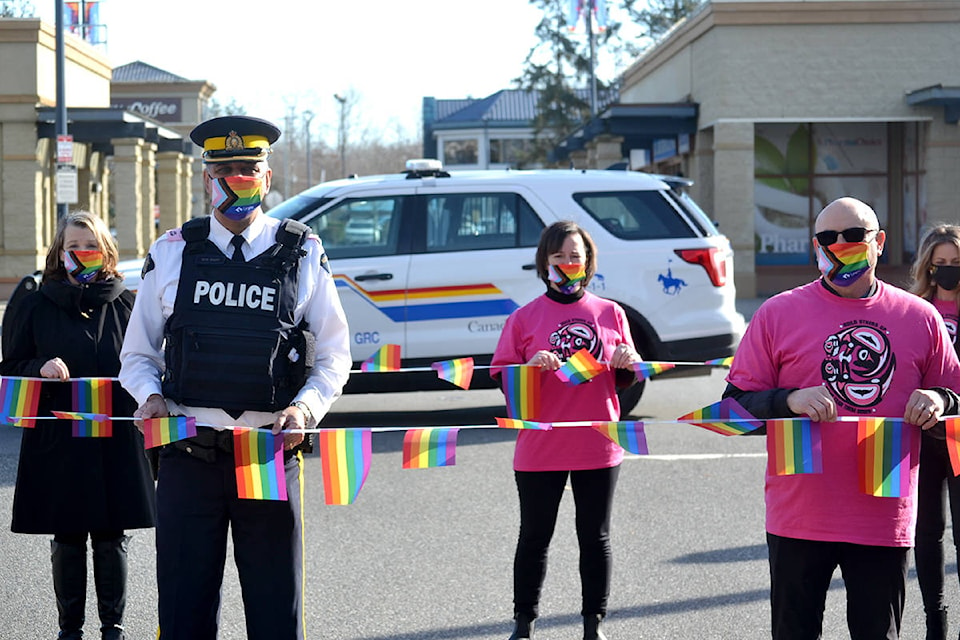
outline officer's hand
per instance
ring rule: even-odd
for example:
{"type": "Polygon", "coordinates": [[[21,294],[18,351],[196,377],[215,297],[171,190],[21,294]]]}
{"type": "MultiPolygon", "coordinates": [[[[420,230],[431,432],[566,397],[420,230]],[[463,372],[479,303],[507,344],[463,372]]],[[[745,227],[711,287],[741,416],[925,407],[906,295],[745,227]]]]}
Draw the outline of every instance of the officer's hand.
{"type": "Polygon", "coordinates": [[[276,435],[283,431],[284,443],[284,449],[288,450],[292,449],[304,441],[304,434],[299,432],[293,433],[286,431],[289,429],[302,429],[306,428],[306,422],[304,414],[299,407],[293,406],[287,406],[281,413],[276,420],[271,432],[276,435]]]}
{"type": "Polygon", "coordinates": [[[808,416],[811,420],[819,422],[827,422],[836,420],[837,416],[836,404],[829,392],[823,385],[796,390],[790,393],[787,398],[788,407],[795,414],[808,416]]]}
{"type": "Polygon", "coordinates": [[[70,377],[68,368],[65,362],[59,357],[54,357],[43,364],[40,369],[40,376],[44,378],[59,379],[64,380],[70,377]]]}
{"type": "Polygon", "coordinates": [[[159,394],[152,394],[147,399],[133,414],[133,417],[138,419],[134,421],[134,425],[143,433],[143,418],[157,418],[166,417],[169,415],[166,403],[163,397],[159,394]]]}
{"type": "Polygon", "coordinates": [[[936,425],[945,410],[944,401],[941,395],[934,391],[923,389],[916,389],[912,393],[907,403],[904,414],[904,421],[928,429],[936,425]]]}

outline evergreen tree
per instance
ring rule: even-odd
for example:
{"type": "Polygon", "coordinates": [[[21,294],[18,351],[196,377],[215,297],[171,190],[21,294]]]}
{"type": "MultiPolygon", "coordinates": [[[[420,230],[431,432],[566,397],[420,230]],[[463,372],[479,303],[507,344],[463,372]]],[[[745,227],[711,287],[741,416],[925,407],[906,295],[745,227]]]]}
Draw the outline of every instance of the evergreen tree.
{"type": "Polygon", "coordinates": [[[33,4],[27,0],[5,0],[0,2],[0,18],[26,18],[35,16],[35,8],[33,4]]]}

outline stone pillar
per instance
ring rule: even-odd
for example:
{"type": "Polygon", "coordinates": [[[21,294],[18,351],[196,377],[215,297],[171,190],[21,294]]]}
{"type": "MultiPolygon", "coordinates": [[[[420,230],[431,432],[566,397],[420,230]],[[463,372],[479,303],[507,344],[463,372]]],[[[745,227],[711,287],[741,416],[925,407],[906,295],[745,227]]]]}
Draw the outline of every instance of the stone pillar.
{"type": "Polygon", "coordinates": [[[183,201],[181,190],[182,186],[182,153],[175,151],[157,152],[157,202],[160,212],[158,231],[161,233],[180,226],[183,215],[181,208],[183,201]]]}
{"type": "MultiPolygon", "coordinates": [[[[192,160],[191,199],[191,205],[188,210],[191,218],[206,216],[209,212],[205,189],[203,182],[203,165],[201,159],[191,156],[192,160]]],[[[288,198],[291,194],[283,194],[288,198]]],[[[276,184],[273,186],[280,186],[276,184]]]]}
{"type": "Polygon", "coordinates": [[[12,285],[24,276],[42,267],[46,252],[45,232],[53,222],[53,211],[45,207],[44,193],[45,169],[51,167],[49,141],[37,140],[36,114],[32,105],[5,106],[0,124],[0,155],[3,165],[0,175],[0,241],[2,245],[0,264],[0,283],[12,285]]]}
{"type": "Polygon", "coordinates": [[[622,149],[623,138],[618,136],[605,135],[601,135],[588,143],[588,168],[593,169],[605,169],[613,164],[624,161],[622,149]]]}
{"type": "Polygon", "coordinates": [[[142,183],[141,191],[143,216],[141,220],[141,244],[146,252],[156,237],[156,220],[154,207],[157,203],[156,160],[157,145],[153,143],[144,143],[141,159],[142,163],[141,177],[142,183]]]}
{"type": "Polygon", "coordinates": [[[754,298],[757,294],[757,281],[755,267],[754,177],[754,126],[752,122],[737,121],[733,122],[720,120],[714,126],[713,155],[714,169],[713,194],[713,213],[720,226],[721,231],[729,238],[734,250],[734,274],[737,296],[741,298],[754,298]]]}
{"type": "Polygon", "coordinates": [[[114,149],[114,162],[113,181],[115,209],[114,223],[121,259],[129,259],[143,257],[145,252],[141,231],[144,217],[142,187],[143,150],[144,140],[140,138],[113,139],[114,149]]]}
{"type": "Polygon", "coordinates": [[[193,191],[193,157],[181,155],[180,164],[181,197],[180,216],[177,222],[178,227],[188,220],[192,217],[192,201],[199,196],[193,191]]]}

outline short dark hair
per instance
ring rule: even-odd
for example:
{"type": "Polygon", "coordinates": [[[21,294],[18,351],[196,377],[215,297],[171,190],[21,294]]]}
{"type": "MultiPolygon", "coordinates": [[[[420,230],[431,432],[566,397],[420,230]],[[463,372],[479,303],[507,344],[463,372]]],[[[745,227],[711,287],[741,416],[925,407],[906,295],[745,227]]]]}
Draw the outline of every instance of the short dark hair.
{"type": "Polygon", "coordinates": [[[545,283],[549,284],[548,259],[550,255],[560,250],[568,235],[580,234],[586,249],[585,276],[583,283],[584,287],[588,284],[596,272],[597,266],[596,246],[588,232],[572,221],[558,221],[543,229],[537,249],[535,264],[538,276],[545,283]]]}

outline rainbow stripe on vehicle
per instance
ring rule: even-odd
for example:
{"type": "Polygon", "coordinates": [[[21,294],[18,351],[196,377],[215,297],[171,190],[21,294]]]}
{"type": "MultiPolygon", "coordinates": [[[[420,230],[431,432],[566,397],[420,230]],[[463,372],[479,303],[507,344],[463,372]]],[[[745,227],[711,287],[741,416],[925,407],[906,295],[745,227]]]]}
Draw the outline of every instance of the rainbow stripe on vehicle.
{"type": "Polygon", "coordinates": [[[375,291],[366,290],[352,279],[344,275],[334,275],[336,287],[350,290],[395,322],[410,322],[490,316],[506,316],[520,306],[495,285],[488,283],[375,291]]]}

